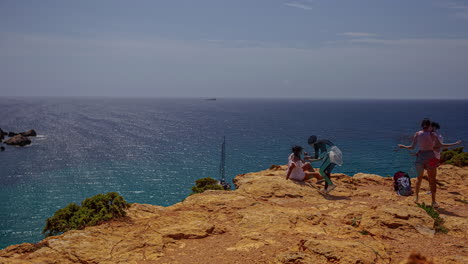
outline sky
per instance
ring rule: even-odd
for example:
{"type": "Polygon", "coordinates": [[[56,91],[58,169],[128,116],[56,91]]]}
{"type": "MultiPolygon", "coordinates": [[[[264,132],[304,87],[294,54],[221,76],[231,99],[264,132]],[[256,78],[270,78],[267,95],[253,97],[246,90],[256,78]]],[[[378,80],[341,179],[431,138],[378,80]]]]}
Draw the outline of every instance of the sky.
{"type": "Polygon", "coordinates": [[[139,0],[131,1],[109,0],[40,0],[0,0],[0,96],[61,96],[152,97],[217,97],[340,98],[468,99],[468,0],[210,0],[139,0]]]}

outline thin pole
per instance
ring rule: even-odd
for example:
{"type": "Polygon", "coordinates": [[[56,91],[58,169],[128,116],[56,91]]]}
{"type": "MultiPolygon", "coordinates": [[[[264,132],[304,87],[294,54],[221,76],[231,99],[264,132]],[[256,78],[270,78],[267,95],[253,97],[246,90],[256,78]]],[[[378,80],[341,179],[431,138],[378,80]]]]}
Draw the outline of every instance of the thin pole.
{"type": "Polygon", "coordinates": [[[223,138],[223,141],[221,149],[221,156],[220,167],[219,172],[221,181],[224,181],[225,179],[225,135],[223,138]]]}

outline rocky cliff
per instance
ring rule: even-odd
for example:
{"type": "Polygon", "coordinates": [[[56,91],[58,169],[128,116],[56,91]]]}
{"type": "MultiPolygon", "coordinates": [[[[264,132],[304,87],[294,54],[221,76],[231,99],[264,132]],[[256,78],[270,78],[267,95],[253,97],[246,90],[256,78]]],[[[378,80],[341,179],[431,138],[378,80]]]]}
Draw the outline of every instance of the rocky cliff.
{"type": "MultiPolygon", "coordinates": [[[[285,180],[285,166],[278,166],[268,170],[238,175],[235,180],[237,189],[233,191],[210,191],[190,196],[184,201],[169,207],[135,204],[129,209],[127,217],[82,230],[67,232],[59,236],[50,237],[36,244],[14,245],[0,251],[0,263],[231,263],[468,263],[468,212],[467,207],[468,169],[446,165],[439,169],[438,200],[441,208],[437,210],[448,233],[435,233],[434,219],[413,202],[413,197],[400,197],[393,192],[391,179],[369,174],[357,174],[351,177],[341,174],[332,175],[338,186],[331,195],[324,196],[317,192],[315,184],[306,184],[285,180]]],[[[425,194],[428,190],[428,184],[426,180],[422,186],[421,202],[430,203],[430,195],[425,194]]]]}

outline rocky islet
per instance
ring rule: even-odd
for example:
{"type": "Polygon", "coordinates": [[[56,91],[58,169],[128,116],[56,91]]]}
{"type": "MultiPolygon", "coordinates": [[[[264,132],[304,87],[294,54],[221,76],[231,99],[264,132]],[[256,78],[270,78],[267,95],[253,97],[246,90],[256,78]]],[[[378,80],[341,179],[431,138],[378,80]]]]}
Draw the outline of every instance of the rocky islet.
{"type": "MultiPolygon", "coordinates": [[[[36,131],[33,129],[23,132],[18,133],[14,132],[7,132],[3,131],[0,127],[0,143],[4,143],[7,145],[11,145],[23,147],[24,146],[31,144],[31,139],[28,138],[30,137],[36,137],[37,135],[36,131]]],[[[0,146],[0,151],[4,151],[6,147],[0,146]]]]}

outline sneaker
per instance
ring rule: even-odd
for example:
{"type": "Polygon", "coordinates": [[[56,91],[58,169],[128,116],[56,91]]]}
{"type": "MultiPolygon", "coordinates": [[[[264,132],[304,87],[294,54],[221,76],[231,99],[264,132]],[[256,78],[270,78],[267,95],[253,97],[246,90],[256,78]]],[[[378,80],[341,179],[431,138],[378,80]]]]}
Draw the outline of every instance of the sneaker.
{"type": "Polygon", "coordinates": [[[414,202],[417,203],[418,203],[418,199],[417,195],[414,199],[414,202]]]}
{"type": "Polygon", "coordinates": [[[425,194],[427,195],[431,195],[432,194],[431,191],[429,191],[425,194]]]}
{"type": "Polygon", "coordinates": [[[432,205],[433,208],[439,208],[439,204],[437,202],[433,202],[432,205]]]}
{"type": "Polygon", "coordinates": [[[334,189],[336,188],[336,185],[329,185],[327,189],[326,190],[327,193],[329,193],[334,189]]]}

